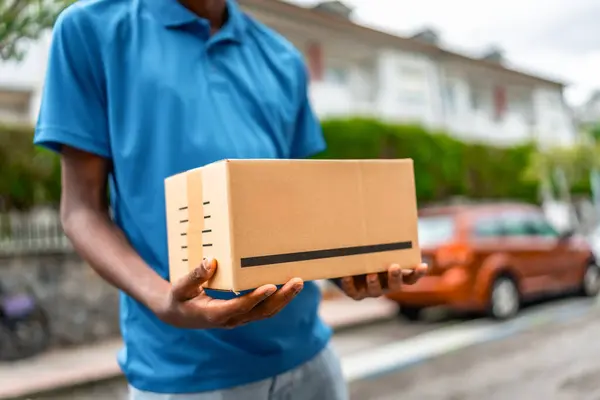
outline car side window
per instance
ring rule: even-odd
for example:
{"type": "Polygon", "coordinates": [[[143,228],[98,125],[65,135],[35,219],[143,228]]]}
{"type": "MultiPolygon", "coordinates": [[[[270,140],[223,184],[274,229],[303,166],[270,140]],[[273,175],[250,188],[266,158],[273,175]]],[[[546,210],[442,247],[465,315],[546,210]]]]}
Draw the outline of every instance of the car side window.
{"type": "Polygon", "coordinates": [[[502,220],[503,236],[508,237],[530,236],[534,235],[534,230],[530,223],[531,221],[528,216],[521,213],[511,213],[502,215],[502,220]]]}
{"type": "Polygon", "coordinates": [[[503,230],[499,219],[490,217],[482,218],[476,221],[474,228],[473,233],[475,237],[483,238],[498,237],[502,236],[503,230]]]}
{"type": "Polygon", "coordinates": [[[550,237],[557,237],[560,235],[549,222],[542,216],[537,216],[532,218],[530,222],[535,235],[537,236],[550,237]]]}
{"type": "Polygon", "coordinates": [[[480,238],[503,237],[509,238],[512,237],[537,237],[541,236],[548,237],[553,237],[558,236],[557,232],[547,220],[541,215],[520,211],[513,211],[499,213],[498,215],[481,217],[475,222],[473,230],[473,236],[480,238]]]}

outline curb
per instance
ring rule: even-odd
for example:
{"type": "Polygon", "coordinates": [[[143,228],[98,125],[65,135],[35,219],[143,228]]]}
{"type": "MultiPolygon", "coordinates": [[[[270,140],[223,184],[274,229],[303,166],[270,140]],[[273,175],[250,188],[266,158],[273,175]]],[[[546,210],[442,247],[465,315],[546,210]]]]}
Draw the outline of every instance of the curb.
{"type": "Polygon", "coordinates": [[[359,321],[348,323],[329,325],[334,333],[340,333],[372,325],[390,321],[394,320],[396,317],[396,312],[390,312],[389,314],[376,316],[366,319],[362,319],[359,321]]]}
{"type": "Polygon", "coordinates": [[[58,393],[68,388],[73,388],[84,387],[89,384],[98,383],[109,381],[116,379],[123,379],[124,376],[119,368],[115,363],[114,367],[103,368],[97,372],[71,378],[68,375],[59,381],[37,383],[34,387],[29,387],[20,389],[4,391],[0,390],[0,400],[32,400],[32,396],[47,395],[58,393]]]}

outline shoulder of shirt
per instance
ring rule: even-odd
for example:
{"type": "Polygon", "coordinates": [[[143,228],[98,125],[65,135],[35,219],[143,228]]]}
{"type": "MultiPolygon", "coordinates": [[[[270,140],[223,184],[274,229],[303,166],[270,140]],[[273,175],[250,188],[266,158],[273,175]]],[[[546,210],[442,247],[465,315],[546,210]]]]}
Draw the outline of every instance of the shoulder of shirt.
{"type": "Polygon", "coordinates": [[[246,19],[247,31],[247,35],[260,42],[261,46],[265,46],[270,48],[275,51],[283,57],[289,59],[294,62],[304,63],[304,57],[300,50],[284,36],[248,14],[244,13],[244,18],[246,19]]]}
{"type": "Polygon", "coordinates": [[[57,45],[66,47],[72,52],[79,52],[85,50],[89,57],[98,58],[90,64],[95,68],[99,65],[97,60],[106,56],[115,43],[125,43],[129,30],[129,18],[134,10],[134,1],[130,0],[79,0],[64,9],[58,17],[53,29],[53,35],[57,39],[57,45]]]}
{"type": "Polygon", "coordinates": [[[90,30],[105,31],[107,27],[123,19],[130,13],[132,0],[79,0],[64,9],[59,16],[55,25],[55,29],[58,28],[66,29],[77,28],[87,32],[90,30]]]}

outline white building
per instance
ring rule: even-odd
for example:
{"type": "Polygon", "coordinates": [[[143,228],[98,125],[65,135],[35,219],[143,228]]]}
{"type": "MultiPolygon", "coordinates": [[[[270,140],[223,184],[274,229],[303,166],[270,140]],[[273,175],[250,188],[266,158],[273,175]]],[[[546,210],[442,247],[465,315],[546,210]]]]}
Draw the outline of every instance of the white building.
{"type": "MultiPolygon", "coordinates": [[[[484,59],[476,59],[446,50],[436,45],[434,32],[425,32],[418,37],[408,38],[395,36],[355,24],[343,14],[348,12],[340,2],[330,2],[313,9],[303,8],[278,0],[237,0],[246,11],[284,35],[304,53],[311,72],[311,95],[314,107],[321,117],[344,116],[372,116],[391,121],[419,122],[433,128],[445,128],[460,139],[482,141],[502,145],[526,141],[536,138],[547,145],[569,145],[575,140],[575,129],[563,98],[564,84],[507,68],[492,56],[484,59]]],[[[40,89],[43,81],[47,43],[45,39],[32,48],[25,62],[20,65],[0,65],[0,118],[33,122],[37,113],[40,89]]]]}
{"type": "Polygon", "coordinates": [[[417,38],[404,38],[371,29],[353,23],[343,14],[348,11],[337,2],[330,2],[314,9],[307,9],[276,0],[239,0],[246,10],[287,37],[304,52],[312,72],[312,92],[313,104],[321,116],[355,115],[369,115],[396,121],[417,121],[432,127],[447,129],[460,138],[468,140],[480,140],[498,144],[510,144],[538,138],[542,143],[550,145],[569,145],[575,140],[575,128],[563,98],[564,84],[507,68],[493,58],[475,59],[443,49],[436,45],[434,32],[425,32],[417,38]]]}
{"type": "Polygon", "coordinates": [[[576,115],[579,123],[583,125],[595,125],[600,124],[600,91],[594,91],[590,96],[584,104],[579,107],[576,111],[576,115]]]}
{"type": "Polygon", "coordinates": [[[21,62],[0,62],[0,121],[12,123],[34,123],[37,117],[45,73],[51,33],[47,33],[41,40],[27,47],[27,57],[21,62]]]}

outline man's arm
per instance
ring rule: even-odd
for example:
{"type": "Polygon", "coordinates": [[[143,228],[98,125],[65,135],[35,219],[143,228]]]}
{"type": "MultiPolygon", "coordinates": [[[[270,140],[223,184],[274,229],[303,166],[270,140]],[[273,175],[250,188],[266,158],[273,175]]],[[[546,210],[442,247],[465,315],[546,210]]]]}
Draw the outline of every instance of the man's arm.
{"type": "Polygon", "coordinates": [[[102,157],[63,145],[62,152],[62,187],[60,215],[64,231],[73,244],[74,248],[98,274],[113,285],[131,296],[159,314],[166,308],[170,285],[144,262],[129,244],[123,233],[110,219],[107,197],[107,183],[110,161],[102,157]]]}

